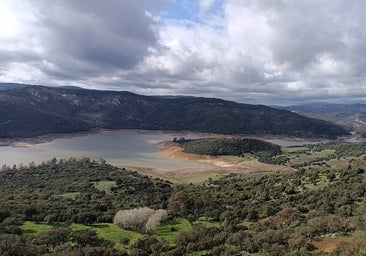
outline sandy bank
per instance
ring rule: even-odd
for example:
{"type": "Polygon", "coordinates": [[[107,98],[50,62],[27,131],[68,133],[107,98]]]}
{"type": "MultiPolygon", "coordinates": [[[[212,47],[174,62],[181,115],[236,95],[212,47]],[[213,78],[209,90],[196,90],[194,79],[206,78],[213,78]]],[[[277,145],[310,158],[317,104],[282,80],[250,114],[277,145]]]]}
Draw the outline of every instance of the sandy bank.
{"type": "Polygon", "coordinates": [[[250,160],[239,157],[229,156],[219,156],[215,157],[213,156],[190,154],[183,152],[183,149],[172,142],[165,142],[149,140],[148,142],[161,148],[160,153],[169,158],[173,159],[195,161],[195,162],[209,164],[208,167],[199,168],[195,167],[189,168],[183,168],[171,170],[165,170],[154,168],[123,166],[124,168],[135,170],[150,176],[162,178],[175,182],[182,183],[197,183],[202,182],[211,177],[212,178],[218,177],[232,173],[243,174],[257,173],[262,172],[285,171],[292,171],[292,169],[284,166],[271,165],[262,163],[255,159],[250,160]]]}

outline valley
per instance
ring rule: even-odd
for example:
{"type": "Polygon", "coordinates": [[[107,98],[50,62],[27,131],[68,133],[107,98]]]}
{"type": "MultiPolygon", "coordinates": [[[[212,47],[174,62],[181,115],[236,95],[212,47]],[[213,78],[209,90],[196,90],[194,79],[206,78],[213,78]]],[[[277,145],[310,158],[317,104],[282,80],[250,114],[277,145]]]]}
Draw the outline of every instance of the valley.
{"type": "Polygon", "coordinates": [[[0,0],[0,256],[366,256],[366,62],[365,1],[259,0],[196,0],[102,1],[98,0],[58,1],[0,0]]]}

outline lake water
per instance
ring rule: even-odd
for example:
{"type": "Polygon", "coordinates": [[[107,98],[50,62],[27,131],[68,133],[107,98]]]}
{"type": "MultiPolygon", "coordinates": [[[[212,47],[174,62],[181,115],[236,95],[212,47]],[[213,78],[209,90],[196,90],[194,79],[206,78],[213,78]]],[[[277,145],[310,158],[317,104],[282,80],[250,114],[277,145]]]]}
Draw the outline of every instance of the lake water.
{"type": "MultiPolygon", "coordinates": [[[[160,148],[147,143],[148,140],[161,141],[172,141],[175,136],[171,135],[148,133],[137,134],[135,133],[128,134],[124,133],[112,132],[110,133],[94,134],[76,137],[57,139],[50,142],[38,144],[31,147],[20,147],[6,146],[0,147],[0,167],[4,164],[12,166],[14,164],[18,165],[22,163],[27,165],[31,162],[39,163],[50,160],[55,156],[57,159],[75,157],[77,158],[86,157],[97,160],[103,158],[109,163],[120,166],[133,166],[158,168],[165,170],[193,167],[207,167],[209,165],[186,160],[179,160],[166,157],[159,153],[160,148]]],[[[321,141],[300,141],[281,139],[266,139],[266,141],[283,146],[295,146],[299,145],[319,143],[321,141]]],[[[185,134],[184,137],[189,138],[198,138],[193,134],[185,134]]]]}
{"type": "Polygon", "coordinates": [[[317,144],[322,142],[320,141],[309,141],[295,140],[277,139],[266,139],[265,141],[275,144],[276,144],[283,147],[300,146],[304,145],[317,144]]]}
{"type": "Polygon", "coordinates": [[[320,143],[324,143],[334,141],[341,141],[354,143],[358,141],[356,137],[351,136],[349,137],[340,138],[337,140],[325,140],[327,139],[321,140],[311,140],[293,139],[265,139],[265,141],[282,146],[283,147],[299,146],[306,145],[311,145],[320,143]]]}
{"type": "Polygon", "coordinates": [[[88,157],[92,159],[98,159],[103,158],[109,163],[121,166],[134,166],[158,168],[167,170],[190,167],[203,167],[207,165],[191,161],[171,159],[166,157],[159,153],[161,149],[146,142],[149,140],[168,141],[173,140],[174,136],[157,134],[124,134],[112,133],[110,134],[95,134],[77,137],[57,139],[50,142],[38,144],[31,147],[18,147],[6,146],[0,147],[0,167],[4,164],[10,165],[23,163],[27,164],[31,162],[39,163],[43,161],[47,161],[55,157],[58,159],[65,158],[75,157],[79,158],[84,157],[88,157]]]}

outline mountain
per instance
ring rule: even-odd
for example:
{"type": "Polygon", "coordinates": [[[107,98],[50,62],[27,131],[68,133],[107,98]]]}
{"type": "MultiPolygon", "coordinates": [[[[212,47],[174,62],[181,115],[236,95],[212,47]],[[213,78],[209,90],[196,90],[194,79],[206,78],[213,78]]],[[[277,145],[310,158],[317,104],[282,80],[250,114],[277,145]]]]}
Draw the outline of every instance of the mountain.
{"type": "Polygon", "coordinates": [[[30,86],[30,85],[15,83],[0,83],[0,91],[12,89],[17,88],[21,88],[30,86]]]}
{"type": "Polygon", "coordinates": [[[51,133],[65,133],[85,131],[95,128],[124,129],[169,130],[184,130],[228,134],[269,134],[308,137],[323,137],[332,138],[342,135],[348,135],[347,131],[340,127],[328,122],[310,118],[285,110],[276,109],[261,105],[254,105],[244,104],[212,98],[192,97],[174,97],[144,96],[124,91],[104,91],[79,89],[64,87],[27,86],[0,91],[0,137],[4,138],[17,137],[28,137],[51,133]]]}
{"type": "Polygon", "coordinates": [[[335,123],[352,130],[362,133],[366,133],[366,104],[324,104],[316,103],[314,104],[309,104],[289,106],[284,107],[283,109],[289,110],[309,117],[321,119],[329,121],[335,123]]]}

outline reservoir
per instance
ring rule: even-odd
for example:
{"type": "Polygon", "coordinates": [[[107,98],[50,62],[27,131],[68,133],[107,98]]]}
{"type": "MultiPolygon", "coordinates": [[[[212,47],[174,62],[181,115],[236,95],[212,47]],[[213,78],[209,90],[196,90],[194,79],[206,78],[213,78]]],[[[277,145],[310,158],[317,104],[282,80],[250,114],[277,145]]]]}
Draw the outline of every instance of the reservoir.
{"type": "Polygon", "coordinates": [[[24,147],[4,146],[0,147],[0,166],[5,165],[11,165],[28,164],[32,161],[37,164],[43,161],[47,161],[56,156],[57,159],[75,157],[77,158],[86,157],[97,160],[103,158],[109,163],[120,166],[133,166],[159,168],[165,170],[193,167],[203,167],[208,166],[204,164],[186,160],[171,159],[159,153],[160,148],[152,145],[148,143],[149,140],[158,141],[172,141],[175,136],[160,134],[130,134],[120,133],[112,133],[92,134],[83,136],[58,139],[49,142],[38,144],[28,147],[24,147]]]}
{"type": "MultiPolygon", "coordinates": [[[[65,138],[58,138],[48,142],[33,145],[28,147],[10,146],[0,146],[0,167],[5,164],[9,166],[23,164],[27,165],[31,162],[38,164],[43,161],[47,161],[55,157],[58,159],[74,157],[78,158],[87,157],[97,160],[103,158],[109,163],[114,165],[128,167],[148,167],[168,170],[197,167],[197,168],[210,166],[210,165],[193,161],[173,159],[167,157],[159,153],[161,149],[157,146],[152,145],[149,141],[172,141],[174,137],[180,137],[180,135],[173,135],[148,131],[140,133],[125,131],[123,132],[114,131],[110,132],[104,132],[97,134],[90,134],[82,136],[65,138]]],[[[322,141],[306,141],[302,140],[298,141],[283,139],[268,139],[267,137],[266,141],[283,146],[297,146],[307,144],[314,144],[322,141]]],[[[184,134],[184,138],[197,138],[201,136],[192,134],[184,134]]]]}

